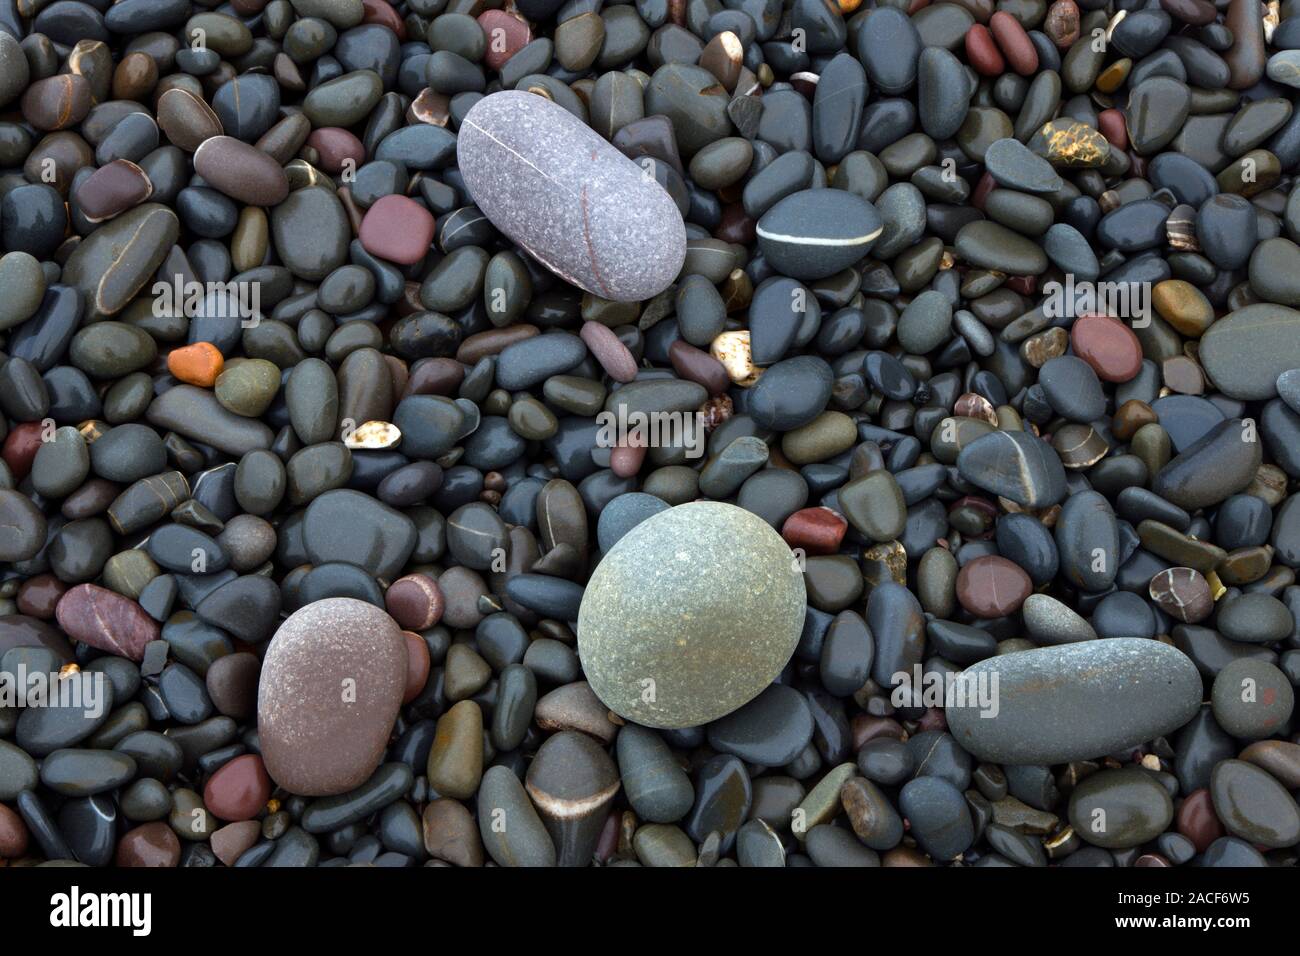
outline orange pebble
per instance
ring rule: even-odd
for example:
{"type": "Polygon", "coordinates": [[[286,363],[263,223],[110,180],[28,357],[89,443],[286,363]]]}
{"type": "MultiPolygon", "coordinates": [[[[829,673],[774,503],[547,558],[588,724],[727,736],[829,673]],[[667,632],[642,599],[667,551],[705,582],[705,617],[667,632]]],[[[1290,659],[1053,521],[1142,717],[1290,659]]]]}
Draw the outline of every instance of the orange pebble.
{"type": "Polygon", "coordinates": [[[175,349],[168,354],[167,363],[169,372],[178,380],[190,384],[203,387],[212,387],[223,368],[224,360],[219,350],[209,342],[201,342],[175,349]]]}

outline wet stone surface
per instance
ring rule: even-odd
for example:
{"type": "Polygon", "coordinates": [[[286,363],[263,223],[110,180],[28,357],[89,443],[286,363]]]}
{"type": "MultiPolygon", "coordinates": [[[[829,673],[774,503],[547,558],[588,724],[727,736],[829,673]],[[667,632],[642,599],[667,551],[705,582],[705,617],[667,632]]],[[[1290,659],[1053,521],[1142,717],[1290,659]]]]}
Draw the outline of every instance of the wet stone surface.
{"type": "Polygon", "coordinates": [[[818,0],[477,4],[436,0],[0,1],[0,676],[37,675],[60,699],[0,701],[0,866],[989,866],[1294,867],[1300,845],[1295,689],[1300,680],[1300,178],[1300,11],[1293,0],[894,3],[818,0]]]}

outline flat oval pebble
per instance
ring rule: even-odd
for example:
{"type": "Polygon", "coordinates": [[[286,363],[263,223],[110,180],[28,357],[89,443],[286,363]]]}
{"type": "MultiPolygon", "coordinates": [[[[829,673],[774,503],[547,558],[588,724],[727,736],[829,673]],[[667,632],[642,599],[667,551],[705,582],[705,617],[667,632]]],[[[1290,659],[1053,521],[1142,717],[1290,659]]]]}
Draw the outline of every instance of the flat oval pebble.
{"type": "Polygon", "coordinates": [[[622,301],[651,298],[674,279],[685,257],[685,233],[675,205],[658,184],[644,179],[639,168],[560,107],[532,94],[507,90],[482,99],[466,114],[457,143],[457,156],[473,201],[497,226],[555,272],[592,293],[622,301]],[[584,237],[580,246],[569,242],[571,235],[584,237]]]}
{"type": "Polygon", "coordinates": [[[257,709],[263,756],[270,778],[293,793],[315,796],[345,793],[363,783],[379,763],[405,689],[406,651],[399,627],[380,608],[349,598],[331,598],[309,605],[284,620],[273,638],[262,667],[257,709]]]}
{"type": "Polygon", "coordinates": [[[1007,764],[1057,764],[1112,753],[1175,730],[1187,722],[1200,706],[1201,681],[1193,663],[1177,650],[1150,640],[1120,638],[1021,651],[981,662],[963,672],[969,698],[976,698],[973,706],[946,708],[949,727],[960,744],[980,759],[1007,764]],[[998,682],[996,715],[982,718],[978,699],[979,681],[984,680],[987,694],[995,675],[998,682]]]}

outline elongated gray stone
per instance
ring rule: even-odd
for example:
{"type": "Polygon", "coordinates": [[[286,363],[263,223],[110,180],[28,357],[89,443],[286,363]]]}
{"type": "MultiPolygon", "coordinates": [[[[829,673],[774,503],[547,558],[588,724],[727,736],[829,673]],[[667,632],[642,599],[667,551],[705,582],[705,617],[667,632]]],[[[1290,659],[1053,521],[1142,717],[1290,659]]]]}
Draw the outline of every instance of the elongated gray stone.
{"type": "Polygon", "coordinates": [[[153,400],[146,413],[146,418],[152,425],[175,432],[188,439],[201,442],[238,458],[250,450],[269,448],[274,437],[270,428],[258,419],[239,416],[221,406],[212,391],[184,384],[172,387],[153,400]]]}
{"type": "Polygon", "coordinates": [[[472,199],[493,225],[566,280],[604,298],[625,301],[649,299],[665,289],[677,276],[685,259],[686,239],[682,218],[669,194],[639,167],[566,110],[537,95],[519,91],[502,91],[483,98],[471,108],[461,125],[457,146],[458,164],[472,199]]]}
{"type": "Polygon", "coordinates": [[[957,701],[968,700],[969,705],[945,707],[949,728],[960,745],[981,760],[1012,765],[1056,764],[1108,755],[1174,731],[1190,720],[1200,706],[1203,686],[1195,664],[1178,650],[1155,640],[1139,638],[1112,638],[1016,652],[983,660],[962,672],[957,701]]]}

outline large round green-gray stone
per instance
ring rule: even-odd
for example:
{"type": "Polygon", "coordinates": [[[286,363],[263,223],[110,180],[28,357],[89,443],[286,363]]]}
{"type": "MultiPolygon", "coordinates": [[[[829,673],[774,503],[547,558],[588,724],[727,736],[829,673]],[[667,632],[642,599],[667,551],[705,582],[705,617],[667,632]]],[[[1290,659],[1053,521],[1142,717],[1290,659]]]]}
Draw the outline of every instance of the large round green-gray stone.
{"type": "Polygon", "coordinates": [[[587,680],[600,699],[620,716],[649,727],[676,728],[703,725],[735,710],[762,693],[788,662],[799,640],[806,608],[806,594],[800,566],[787,544],[764,520],[744,509],[718,502],[692,502],[650,516],[619,540],[597,567],[586,588],[578,617],[579,650],[587,680]]]}

